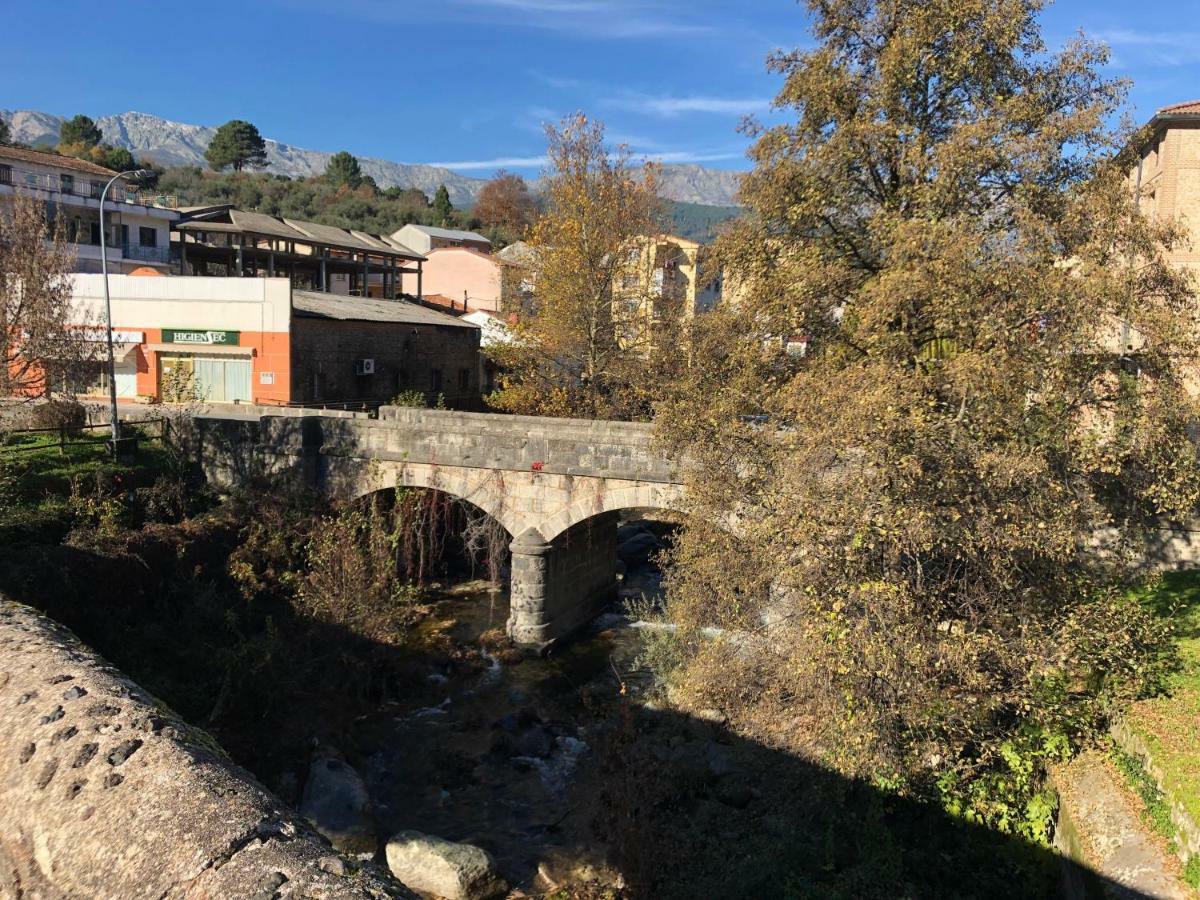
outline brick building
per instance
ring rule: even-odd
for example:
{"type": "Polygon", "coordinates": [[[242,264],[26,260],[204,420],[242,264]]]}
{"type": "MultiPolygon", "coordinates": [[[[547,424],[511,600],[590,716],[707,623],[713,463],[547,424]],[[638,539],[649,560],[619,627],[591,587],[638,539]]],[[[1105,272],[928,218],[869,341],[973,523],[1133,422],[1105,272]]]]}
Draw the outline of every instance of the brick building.
{"type": "Polygon", "coordinates": [[[1200,276],[1200,100],[1160,108],[1150,121],[1151,137],[1144,147],[1138,166],[1130,176],[1143,211],[1162,218],[1182,221],[1190,230],[1191,241],[1175,249],[1171,255],[1172,262],[1182,268],[1191,270],[1200,276]]]}
{"type": "MultiPolygon", "coordinates": [[[[117,395],[127,401],[158,401],[179,380],[194,386],[199,397],[209,402],[249,402],[271,405],[382,404],[402,391],[420,391],[431,403],[440,397],[451,408],[474,409],[480,406],[479,326],[403,300],[394,301],[293,290],[286,278],[161,277],[111,276],[117,395]]],[[[103,289],[101,276],[75,275],[74,299],[90,340],[103,341],[103,289]]],[[[85,397],[107,395],[107,364],[96,363],[88,383],[72,386],[85,397]]]]}

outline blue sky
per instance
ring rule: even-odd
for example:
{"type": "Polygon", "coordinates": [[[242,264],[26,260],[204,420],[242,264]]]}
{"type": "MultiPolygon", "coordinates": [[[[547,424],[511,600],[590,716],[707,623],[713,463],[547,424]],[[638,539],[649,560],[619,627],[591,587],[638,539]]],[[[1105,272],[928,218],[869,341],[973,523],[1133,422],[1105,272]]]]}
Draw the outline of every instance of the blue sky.
{"type": "MultiPolygon", "coordinates": [[[[807,43],[805,11],[791,0],[207,0],[203,3],[124,1],[118,15],[101,16],[83,0],[7,0],[5,21],[14,28],[0,58],[0,107],[96,115],[134,110],[204,125],[245,117],[266,135],[298,146],[444,166],[483,177],[499,167],[536,173],[544,146],[542,124],[579,108],[607,123],[610,137],[647,156],[742,169],[747,141],[736,130],[742,114],[765,114],[780,83],[762,65],[769,50],[807,43]]],[[[1132,77],[1131,110],[1144,120],[1159,106],[1200,97],[1200,0],[1158,0],[1152,17],[1127,0],[1060,0],[1042,16],[1047,41],[1056,47],[1081,29],[1113,47],[1112,74],[1132,77]]]]}

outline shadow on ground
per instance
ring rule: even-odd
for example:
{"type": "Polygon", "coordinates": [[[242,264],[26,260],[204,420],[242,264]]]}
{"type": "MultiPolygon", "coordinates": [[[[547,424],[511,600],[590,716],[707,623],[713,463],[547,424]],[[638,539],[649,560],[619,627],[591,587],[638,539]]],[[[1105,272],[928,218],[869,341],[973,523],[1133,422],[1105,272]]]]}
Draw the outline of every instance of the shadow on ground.
{"type": "MultiPolygon", "coordinates": [[[[622,873],[625,897],[653,900],[721,898],[1011,898],[1059,896],[1064,863],[1052,852],[975,826],[736,735],[721,724],[643,707],[616,691],[615,675],[605,701],[580,701],[579,716],[586,715],[591,752],[562,801],[562,815],[545,815],[528,838],[580,857],[604,857],[622,873]]],[[[104,555],[82,547],[39,545],[0,553],[0,592],[48,612],[195,724],[213,728],[237,758],[272,786],[279,771],[298,764],[293,755],[306,739],[348,739],[354,712],[403,696],[410,686],[422,683],[431,666],[472,665],[422,650],[371,641],[330,624],[289,622],[287,610],[265,608],[248,617],[237,592],[222,580],[230,532],[221,532],[222,539],[203,546],[148,536],[126,555],[104,555]]],[[[1073,867],[1092,886],[1092,896],[1140,897],[1073,867]]],[[[533,888],[530,871],[504,874],[533,888]]],[[[464,765],[463,779],[477,777],[464,765]]]]}

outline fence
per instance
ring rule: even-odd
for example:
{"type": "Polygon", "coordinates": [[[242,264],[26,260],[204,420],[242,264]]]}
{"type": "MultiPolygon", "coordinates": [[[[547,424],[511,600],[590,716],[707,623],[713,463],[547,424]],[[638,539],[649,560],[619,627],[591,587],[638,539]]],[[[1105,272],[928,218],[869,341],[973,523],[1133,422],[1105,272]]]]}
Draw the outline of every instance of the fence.
{"type": "MultiPolygon", "coordinates": [[[[26,429],[15,429],[6,434],[7,439],[24,435],[52,434],[58,436],[58,445],[60,452],[65,453],[67,446],[83,444],[92,444],[95,440],[81,440],[80,435],[85,432],[111,429],[111,423],[90,423],[79,426],[68,426],[26,429]]],[[[120,423],[122,432],[126,434],[128,429],[146,426],[157,426],[157,439],[165,442],[169,428],[169,420],[165,417],[161,417],[120,423]]],[[[17,453],[48,449],[48,444],[36,442],[28,445],[11,445],[0,442],[0,457],[17,453]]]]}

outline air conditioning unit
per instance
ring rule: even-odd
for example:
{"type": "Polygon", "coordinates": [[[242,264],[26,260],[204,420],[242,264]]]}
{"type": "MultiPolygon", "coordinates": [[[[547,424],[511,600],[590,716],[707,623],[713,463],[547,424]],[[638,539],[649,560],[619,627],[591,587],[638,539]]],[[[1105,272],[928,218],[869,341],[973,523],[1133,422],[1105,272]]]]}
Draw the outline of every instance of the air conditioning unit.
{"type": "Polygon", "coordinates": [[[357,375],[373,375],[375,372],[375,359],[361,359],[356,361],[355,370],[357,375]]]}

